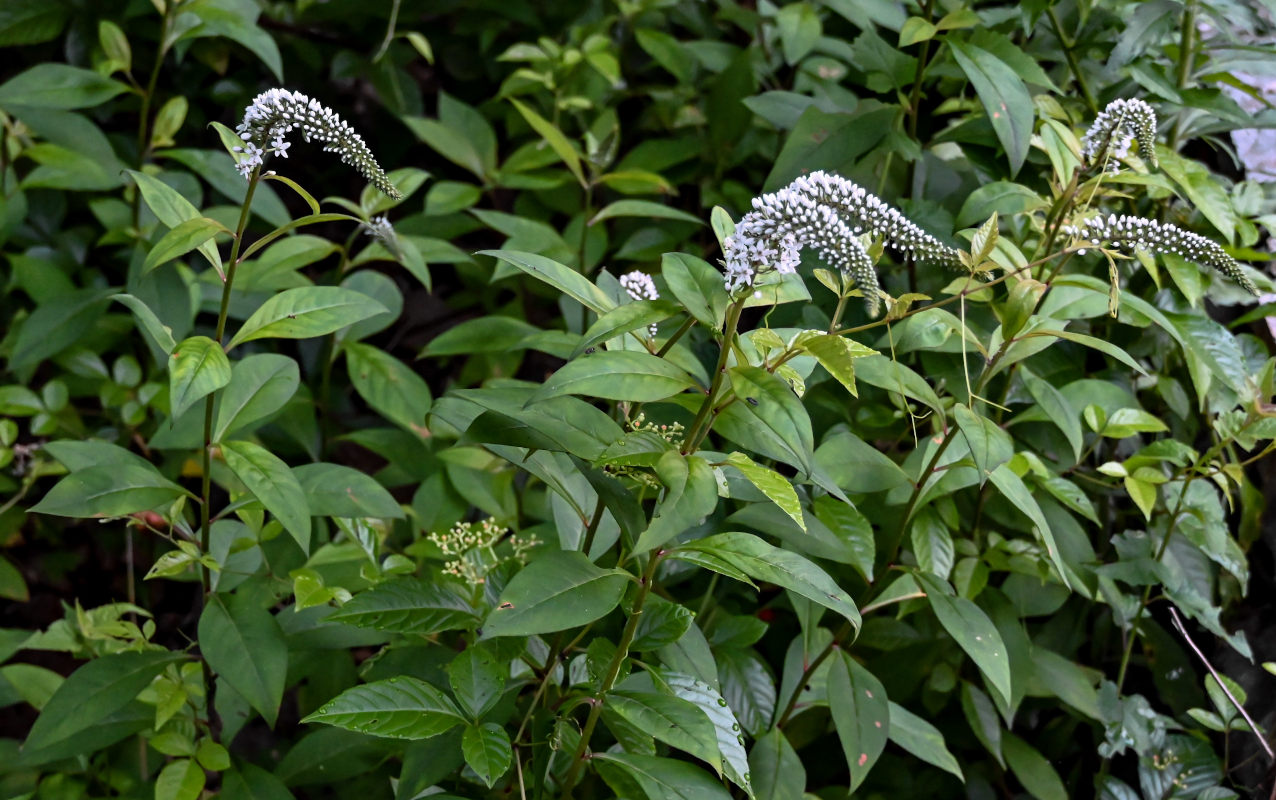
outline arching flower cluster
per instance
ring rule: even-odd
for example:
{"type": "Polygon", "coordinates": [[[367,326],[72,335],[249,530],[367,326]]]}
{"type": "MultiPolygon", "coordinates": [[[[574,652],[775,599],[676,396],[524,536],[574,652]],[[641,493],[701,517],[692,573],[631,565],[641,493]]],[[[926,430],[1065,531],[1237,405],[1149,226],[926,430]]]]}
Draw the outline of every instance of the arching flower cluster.
{"type": "Polygon", "coordinates": [[[377,162],[362,138],[335,112],[304,94],[281,89],[271,89],[258,95],[247,108],[243,119],[236,129],[245,144],[236,151],[244,154],[237,164],[238,170],[246,177],[262,163],[265,155],[286,156],[290,144],[285,138],[297,128],[308,143],[312,139],[324,142],[324,151],[337,153],[343,162],[353,166],[381,191],[392,198],[399,199],[401,195],[377,162]]]}
{"type": "MultiPolygon", "coordinates": [[[[648,275],[638,270],[634,270],[621,276],[619,280],[620,285],[633,300],[659,300],[659,293],[652,278],[648,275]]],[[[653,322],[648,328],[649,338],[656,338],[658,327],[653,322]]]]}
{"type": "Polygon", "coordinates": [[[1088,163],[1096,164],[1107,155],[1110,172],[1116,173],[1119,169],[1118,161],[1128,155],[1131,143],[1137,143],[1140,156],[1152,166],[1156,166],[1155,141],[1157,126],[1155,111],[1146,102],[1136,99],[1118,99],[1111,102],[1097,117],[1083,138],[1083,155],[1088,163]]]}
{"type": "Polygon", "coordinates": [[[753,209],[737,223],[734,234],[725,241],[726,288],[733,294],[752,287],[759,273],[772,269],[784,275],[796,272],[802,246],[816,249],[828,264],[850,274],[861,288],[870,312],[876,314],[880,291],[873,263],[859,237],[862,233],[881,238],[888,246],[909,257],[954,266],[959,265],[958,251],[947,246],[904,217],[898,210],[850,181],[830,173],[820,171],[798,178],[782,190],[753,199],[753,209]]]}
{"type": "Polygon", "coordinates": [[[1130,251],[1142,250],[1147,252],[1177,255],[1222,272],[1252,294],[1259,295],[1257,288],[1241,268],[1240,264],[1213,241],[1201,235],[1183,230],[1174,225],[1127,215],[1110,215],[1089,218],[1076,225],[1067,225],[1060,228],[1063,233],[1097,246],[1105,242],[1130,251]]]}

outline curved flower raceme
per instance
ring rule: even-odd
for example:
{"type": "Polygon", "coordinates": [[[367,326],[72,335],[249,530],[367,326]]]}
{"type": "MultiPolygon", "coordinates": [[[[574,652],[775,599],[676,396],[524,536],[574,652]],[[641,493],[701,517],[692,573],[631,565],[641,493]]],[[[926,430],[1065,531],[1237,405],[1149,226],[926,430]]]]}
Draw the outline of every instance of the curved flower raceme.
{"type": "Polygon", "coordinates": [[[1110,103],[1097,117],[1083,138],[1083,155],[1088,163],[1096,164],[1107,155],[1110,170],[1114,173],[1118,170],[1118,161],[1126,156],[1132,143],[1137,143],[1140,156],[1152,166],[1156,166],[1155,143],[1157,124],[1155,112],[1146,102],[1136,99],[1117,99],[1110,103]]]}
{"type": "Polygon", "coordinates": [[[904,217],[898,210],[850,181],[830,173],[818,171],[799,178],[781,190],[753,199],[753,209],[737,223],[734,234],[725,241],[726,288],[733,294],[752,286],[758,274],[770,268],[785,275],[796,271],[802,246],[816,249],[829,264],[851,275],[862,289],[870,314],[876,314],[880,291],[873,263],[859,237],[862,233],[882,238],[887,245],[907,256],[958,267],[958,251],[947,246],[904,217]]]}
{"type": "MultiPolygon", "coordinates": [[[[621,276],[619,280],[620,285],[633,300],[659,300],[659,293],[655,286],[654,282],[650,276],[638,270],[634,270],[621,276]]],[[[654,322],[648,327],[649,337],[653,339],[657,336],[658,327],[654,322]]]]}
{"type": "Polygon", "coordinates": [[[324,142],[324,151],[337,153],[343,162],[353,166],[381,191],[396,200],[402,196],[377,162],[363,139],[335,112],[304,94],[283,89],[271,89],[258,95],[246,109],[243,119],[236,129],[245,144],[236,151],[245,154],[237,163],[237,169],[246,177],[263,162],[263,156],[268,154],[286,157],[290,144],[285,137],[296,128],[307,142],[313,139],[324,142]]]}
{"type": "Polygon", "coordinates": [[[1091,243],[1096,246],[1106,242],[1124,249],[1178,255],[1226,274],[1251,294],[1258,295],[1257,287],[1242,270],[1240,264],[1212,240],[1170,224],[1128,215],[1089,218],[1076,225],[1068,225],[1061,228],[1063,233],[1091,243]]]}

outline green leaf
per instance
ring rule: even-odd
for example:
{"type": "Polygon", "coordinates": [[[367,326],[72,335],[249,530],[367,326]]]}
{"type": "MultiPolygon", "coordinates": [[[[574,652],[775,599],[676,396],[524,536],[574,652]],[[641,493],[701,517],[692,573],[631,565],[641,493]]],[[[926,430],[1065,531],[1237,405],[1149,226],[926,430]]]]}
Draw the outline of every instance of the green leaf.
{"type": "Polygon", "coordinates": [[[951,774],[964,781],[964,777],[958,763],[946,746],[943,736],[934,726],[895,703],[889,702],[890,716],[889,736],[890,740],[914,756],[951,774]]]}
{"type": "Polygon", "coordinates": [[[731,796],[723,786],[709,774],[687,762],[663,757],[621,753],[598,752],[593,754],[593,761],[606,781],[621,796],[634,797],[632,786],[641,791],[650,800],[730,800],[731,796]]]}
{"type": "Polygon", "coordinates": [[[259,445],[246,441],[228,441],[221,444],[221,452],[229,469],[293,537],[304,552],[309,552],[310,534],[310,512],[305,495],[296,477],[286,463],[259,445]]]}
{"type": "Polygon", "coordinates": [[[947,526],[931,506],[926,506],[914,515],[909,526],[909,540],[919,567],[923,570],[944,579],[948,579],[954,564],[954,547],[951,535],[947,526]]]}
{"type": "Polygon", "coordinates": [[[601,315],[616,307],[616,303],[601,290],[576,271],[558,262],[541,255],[514,250],[484,250],[477,253],[499,259],[546,283],[573,298],[592,311],[601,315]]]}
{"type": "Polygon", "coordinates": [[[718,505],[717,485],[712,469],[704,459],[694,456],[686,457],[675,451],[667,450],[660,457],[654,468],[667,489],[654,511],[650,526],[642,533],[634,547],[634,553],[646,552],[661,545],[690,528],[700,524],[718,505]]]}
{"type": "Polygon", "coordinates": [[[403,510],[390,493],[372,477],[351,467],[328,463],[314,463],[297,466],[293,471],[306,497],[310,515],[353,518],[401,519],[405,516],[403,510]]]}
{"type": "Polygon", "coordinates": [[[152,270],[168,262],[181,257],[210,241],[219,233],[231,233],[224,225],[212,219],[200,216],[185,221],[170,229],[150,250],[143,264],[142,274],[148,273],[152,270]]]}
{"type": "Polygon", "coordinates": [[[1099,432],[1106,437],[1116,439],[1121,439],[1140,433],[1152,433],[1168,431],[1167,427],[1162,420],[1143,410],[1127,407],[1112,411],[1099,432]]]}
{"type": "Polygon", "coordinates": [[[644,340],[648,338],[646,327],[680,313],[678,306],[668,301],[660,300],[644,300],[624,304],[600,316],[589,328],[573,353],[573,358],[603,342],[637,329],[644,329],[639,338],[644,340]]]}
{"type": "Polygon", "coordinates": [[[479,646],[471,646],[454,658],[447,668],[448,679],[454,695],[462,707],[474,719],[480,719],[500,697],[505,685],[505,677],[508,672],[508,664],[499,660],[486,648],[479,646]]]}
{"type": "Polygon", "coordinates": [[[464,721],[459,709],[441,691],[430,684],[410,676],[404,675],[347,689],[316,711],[303,719],[303,723],[317,722],[373,736],[411,740],[424,739],[443,733],[464,721]]]}
{"type": "Polygon", "coordinates": [[[745,454],[733,451],[727,458],[727,462],[738,469],[750,482],[788,515],[805,532],[806,526],[799,498],[795,490],[788,480],[775,471],[756,463],[745,454]]]}
{"type": "Polygon", "coordinates": [[[222,772],[230,768],[230,754],[225,747],[209,738],[201,739],[197,747],[195,756],[199,764],[209,771],[222,772]]]}
{"type": "Polygon", "coordinates": [[[850,771],[850,788],[852,792],[861,784],[884,750],[891,728],[891,709],[885,689],[873,674],[839,648],[832,653],[827,680],[827,693],[830,710],[850,771]]]}
{"type": "Polygon", "coordinates": [[[381,349],[361,343],[352,343],[345,346],[348,373],[352,384],[361,397],[376,411],[390,421],[418,435],[426,435],[427,431],[424,421],[432,403],[432,397],[427,384],[414,370],[381,349]]]}
{"type": "Polygon", "coordinates": [[[197,627],[202,652],[210,667],[255,709],[260,713],[270,727],[274,727],[283,693],[289,657],[283,631],[272,613],[256,604],[251,595],[235,595],[226,603],[221,595],[213,595],[206,604],[197,627]]]}
{"type": "Polygon", "coordinates": [[[757,739],[749,756],[750,774],[755,790],[755,796],[761,800],[803,800],[808,775],[801,760],[784,733],[779,728],[772,728],[757,739]]]}
{"type": "Polygon", "coordinates": [[[438,121],[417,117],[404,117],[403,121],[415,135],[446,158],[483,179],[488,180],[496,170],[497,153],[495,132],[478,111],[441,91],[438,96],[438,121]]]}
{"type": "Polygon", "coordinates": [[[558,128],[535,111],[514,98],[508,98],[535,132],[539,134],[566,165],[582,187],[588,186],[580,161],[580,156],[575,147],[558,128]]]}
{"type": "Polygon", "coordinates": [[[227,351],[242,343],[263,338],[281,338],[302,339],[325,335],[378,314],[387,313],[387,309],[380,303],[361,293],[338,287],[322,286],[309,286],[286,290],[269,298],[246,320],[227,346],[227,351]]]}
{"type": "Polygon", "coordinates": [[[39,44],[56,38],[62,31],[72,11],[71,7],[58,4],[51,4],[44,0],[8,0],[4,4],[0,4],[0,46],[7,47],[16,45],[39,44]]]}
{"type": "Polygon", "coordinates": [[[729,298],[725,290],[722,273],[702,259],[683,253],[665,253],[662,258],[661,273],[673,295],[696,320],[712,330],[718,330],[722,327],[729,298]]]}
{"type": "Polygon", "coordinates": [[[845,546],[851,565],[855,567],[868,582],[873,582],[876,544],[871,524],[865,516],[852,505],[830,496],[816,498],[813,505],[816,516],[845,546]]]}
{"type": "MultiPolygon", "coordinates": [[[[171,229],[175,229],[185,222],[200,218],[201,214],[187,199],[174,189],[157,178],[142,172],[128,170],[129,174],[135,182],[147,206],[160,222],[171,229]]],[[[221,276],[223,270],[221,258],[215,243],[210,238],[196,247],[221,276]]]]}
{"type": "Polygon", "coordinates": [[[589,220],[589,225],[593,225],[608,219],[620,217],[635,217],[661,219],[682,222],[689,222],[699,224],[705,224],[699,217],[657,202],[637,199],[622,199],[611,203],[599,211],[594,217],[589,220]]]}
{"type": "Polygon", "coordinates": [[[428,635],[444,631],[470,627],[478,620],[468,601],[448,590],[446,586],[416,578],[402,578],[377,584],[357,595],[329,616],[328,620],[392,633],[428,635]]]}
{"type": "Polygon", "coordinates": [[[824,170],[848,175],[860,157],[879,144],[890,131],[897,110],[883,107],[866,109],[863,105],[858,113],[828,112],[812,105],[804,111],[786,140],[763,186],[764,191],[775,191],[801,175],[817,170],[824,170]]]}
{"type": "Polygon", "coordinates": [[[813,460],[813,436],[810,418],[802,404],[784,380],[760,367],[746,366],[730,368],[729,373],[734,393],[747,407],[749,413],[757,418],[780,439],[792,454],[793,462],[809,474],[815,471],[813,460]]]}
{"type": "Polygon", "coordinates": [[[714,726],[707,715],[695,704],[679,697],[652,692],[628,691],[615,690],[607,694],[604,710],[604,721],[613,714],[644,733],[671,746],[695,756],[710,765],[718,774],[722,772],[721,758],[716,743],[714,726]]]}
{"type": "Polygon", "coordinates": [[[220,344],[205,336],[195,336],[183,340],[171,353],[169,362],[171,415],[176,418],[197,401],[227,385],[231,378],[231,367],[225,352],[220,344]]]}
{"type": "Polygon", "coordinates": [[[773,583],[796,593],[844,617],[858,630],[860,623],[860,615],[850,597],[818,566],[799,554],[772,546],[756,536],[746,533],[733,532],[719,534],[691,542],[672,552],[674,558],[686,551],[700,552],[720,558],[756,580],[773,583]]]}
{"type": "Polygon", "coordinates": [[[561,395],[576,394],[599,398],[635,402],[651,402],[665,399],[697,384],[694,378],[669,361],[646,352],[617,350],[613,351],[601,351],[576,358],[550,376],[528,401],[529,404],[561,395]]]}
{"type": "Polygon", "coordinates": [[[974,86],[994,130],[1006,151],[1010,164],[1012,177],[1018,172],[1026,159],[1034,128],[1035,108],[1025,85],[1012,68],[992,53],[949,36],[946,40],[958,64],[974,86]]]}
{"type": "Polygon", "coordinates": [[[1179,186],[1191,207],[1199,211],[1230,243],[1235,240],[1238,224],[1236,211],[1225,189],[1216,176],[1200,162],[1187,158],[1163,145],[1158,145],[1156,149],[1158,166],[1179,186]]]}
{"type": "Polygon", "coordinates": [[[1057,330],[1035,330],[1023,335],[1023,338],[1045,336],[1051,336],[1074,342],[1100,351],[1114,358],[1133,369],[1142,375],[1147,375],[1147,371],[1122,349],[1104,340],[1094,337],[1069,331],[1057,330]]]}
{"type": "Polygon", "coordinates": [[[282,781],[269,772],[250,763],[242,762],[238,766],[223,773],[221,791],[218,797],[222,800],[294,800],[293,796],[282,781]]]}
{"type": "Polygon", "coordinates": [[[301,227],[324,223],[342,221],[360,223],[364,222],[360,218],[342,213],[319,213],[296,218],[289,221],[257,239],[241,253],[241,260],[250,258],[258,252],[282,236],[301,227]]]}
{"type": "Polygon", "coordinates": [[[81,518],[121,516],[170,504],[186,492],[181,487],[165,478],[152,466],[129,461],[122,463],[107,463],[72,472],[53,487],[29,512],[81,518]]]}
{"type": "Polygon", "coordinates": [[[23,108],[54,109],[76,109],[97,106],[126,91],[126,85],[93,71],[61,63],[40,63],[11,78],[0,86],[0,107],[16,112],[23,108]]]}
{"type": "Polygon", "coordinates": [[[850,392],[852,396],[858,397],[855,382],[854,359],[878,354],[876,351],[841,335],[827,334],[804,340],[803,347],[817,359],[822,366],[850,392]]]}
{"type": "Polygon", "coordinates": [[[676,672],[665,672],[663,676],[670,691],[675,695],[696,705],[709,719],[713,726],[718,748],[722,758],[722,770],[728,779],[752,797],[748,759],[740,735],[740,726],[731,708],[717,690],[694,677],[676,672]]]}
{"type": "Polygon", "coordinates": [[[990,686],[1008,703],[1011,697],[1011,678],[1009,653],[998,630],[986,614],[970,600],[952,595],[946,582],[924,572],[918,572],[914,574],[926,593],[927,598],[942,626],[972,659],[986,678],[990,686]]]}
{"type": "Polygon", "coordinates": [[[1025,741],[1007,730],[1002,736],[1002,752],[1010,769],[1029,793],[1038,800],[1068,800],[1070,795],[1054,768],[1044,756],[1025,741]]]}
{"type": "Polygon", "coordinates": [[[1068,441],[1073,450],[1074,462],[1079,460],[1083,445],[1083,434],[1078,413],[1056,387],[1051,383],[1039,377],[1026,366],[1021,364],[1019,373],[1025,387],[1033,399],[1050,420],[1058,427],[1068,441]]]}
{"type": "Polygon", "coordinates": [[[1010,436],[993,422],[985,417],[976,414],[964,404],[957,404],[954,409],[954,416],[958,427],[968,444],[971,455],[979,472],[981,485],[992,471],[1006,462],[1014,455],[1014,446],[1010,436]]]}
{"type": "Polygon", "coordinates": [[[265,353],[248,356],[232,365],[230,381],[219,398],[212,438],[215,442],[275,413],[291,399],[299,385],[299,369],[295,360],[284,355],[265,353]]]}
{"type": "Polygon", "coordinates": [[[144,301],[130,294],[114,294],[109,297],[126,305],[132,312],[136,320],[156,346],[168,355],[177,346],[170,327],[164,325],[144,301]]]}
{"type": "Polygon", "coordinates": [[[128,705],[165,667],[185,659],[184,654],[165,651],[145,651],[116,653],[98,658],[79,667],[56,690],[33,725],[23,745],[24,750],[34,751],[45,748],[91,727],[128,705]]]}
{"type": "Polygon", "coordinates": [[[99,319],[113,292],[109,289],[88,288],[59,293],[43,302],[22,322],[12,346],[9,362],[10,369],[21,369],[35,365],[47,358],[56,355],[82,339],[99,319]]]}
{"type": "Polygon", "coordinates": [[[596,566],[583,554],[573,551],[551,551],[533,561],[516,574],[505,587],[496,606],[488,616],[482,627],[482,638],[550,633],[581,626],[605,616],[618,605],[626,582],[631,576],[622,569],[603,569],[596,566]]]}
{"type": "Polygon", "coordinates": [[[925,405],[941,417],[945,415],[944,408],[936,393],[924,379],[909,367],[882,355],[874,355],[857,360],[856,367],[858,380],[889,392],[900,393],[925,405]]]}
{"type": "Polygon", "coordinates": [[[990,480],[1006,498],[1032,521],[1034,534],[1046,548],[1049,557],[1065,585],[1070,585],[1070,579],[1052,530],[1039,505],[1019,476],[1006,463],[989,474],[990,480]]]}
{"type": "Polygon", "coordinates": [[[421,356],[444,356],[481,353],[499,353],[519,348],[522,342],[533,334],[539,333],[540,329],[520,319],[497,315],[488,315],[459,323],[431,340],[421,352],[421,356]]]}
{"type": "Polygon", "coordinates": [[[191,759],[182,757],[165,765],[156,778],[154,796],[155,800],[198,800],[205,786],[206,776],[204,770],[191,759]]]}
{"type": "Polygon", "coordinates": [[[486,723],[480,726],[475,725],[467,726],[462,735],[462,751],[466,762],[489,788],[508,770],[512,762],[513,753],[508,734],[504,728],[494,723],[486,723]]]}

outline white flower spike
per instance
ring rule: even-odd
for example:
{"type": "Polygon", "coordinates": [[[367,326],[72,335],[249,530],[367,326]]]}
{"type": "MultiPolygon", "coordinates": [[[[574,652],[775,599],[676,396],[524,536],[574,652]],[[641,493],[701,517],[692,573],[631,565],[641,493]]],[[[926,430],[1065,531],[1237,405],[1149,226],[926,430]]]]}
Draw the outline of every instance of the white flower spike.
{"type": "MultiPolygon", "coordinates": [[[[633,300],[659,300],[659,294],[651,277],[641,271],[635,270],[620,276],[619,281],[620,285],[633,300]]],[[[654,322],[649,327],[649,338],[653,339],[657,336],[658,327],[654,322]]]]}
{"type": "Polygon", "coordinates": [[[1117,99],[1110,103],[1097,117],[1083,138],[1083,155],[1089,164],[1096,164],[1108,156],[1109,170],[1114,173],[1118,171],[1118,161],[1126,156],[1132,143],[1137,143],[1140,155],[1150,166],[1156,166],[1155,141],[1157,122],[1154,110],[1146,102],[1136,99],[1117,99]]]}
{"type": "Polygon", "coordinates": [[[802,247],[814,247],[830,265],[852,275],[863,292],[870,314],[876,314],[880,291],[873,263],[858,236],[865,234],[883,239],[886,244],[909,257],[959,267],[958,251],[947,246],[904,217],[897,209],[850,181],[830,173],[820,171],[798,178],[782,190],[753,199],[754,210],[745,215],[725,243],[726,289],[733,294],[752,287],[758,274],[770,268],[781,274],[795,273],[802,247]]]}
{"type": "Polygon", "coordinates": [[[1088,242],[1096,246],[1105,242],[1130,251],[1142,250],[1146,252],[1178,255],[1224,273],[1253,295],[1259,295],[1257,287],[1242,270],[1240,264],[1215,242],[1201,235],[1187,231],[1170,224],[1127,215],[1088,218],[1077,225],[1062,226],[1062,232],[1079,240],[1082,245],[1088,242]]]}
{"type": "Polygon", "coordinates": [[[259,94],[246,109],[243,119],[236,129],[245,144],[235,150],[244,154],[237,164],[237,169],[246,177],[263,162],[263,156],[268,154],[286,157],[290,144],[285,137],[296,128],[307,142],[315,139],[324,142],[324,151],[337,153],[343,162],[353,166],[381,191],[392,198],[398,199],[402,196],[376,161],[363,139],[335,112],[304,94],[276,88],[259,94]]]}

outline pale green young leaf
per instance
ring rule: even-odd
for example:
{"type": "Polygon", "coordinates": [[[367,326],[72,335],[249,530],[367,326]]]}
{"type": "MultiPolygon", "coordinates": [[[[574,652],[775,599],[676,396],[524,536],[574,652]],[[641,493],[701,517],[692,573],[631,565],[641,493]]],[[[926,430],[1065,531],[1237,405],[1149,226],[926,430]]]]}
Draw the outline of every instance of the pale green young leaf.
{"type": "Polygon", "coordinates": [[[841,335],[827,334],[803,340],[803,347],[818,360],[821,365],[850,392],[852,396],[858,397],[855,381],[855,359],[878,355],[876,351],[841,335]]]}
{"type": "Polygon", "coordinates": [[[532,109],[516,99],[510,97],[510,101],[536,133],[540,135],[565,164],[582,187],[587,186],[587,181],[582,168],[580,154],[559,128],[532,109]]]}
{"type": "Polygon", "coordinates": [[[225,226],[214,220],[201,216],[187,220],[172,228],[150,249],[142,268],[143,275],[168,262],[181,257],[200,247],[220,233],[230,233],[225,226]]]}
{"type": "Polygon", "coordinates": [[[728,456],[727,461],[738,470],[759,490],[778,506],[805,531],[806,525],[798,496],[791,483],[777,472],[758,464],[743,453],[736,451],[728,456]]]}
{"type": "Polygon", "coordinates": [[[154,796],[155,800],[198,800],[205,786],[206,776],[204,771],[193,759],[183,758],[168,762],[160,772],[156,779],[154,796]]]}

